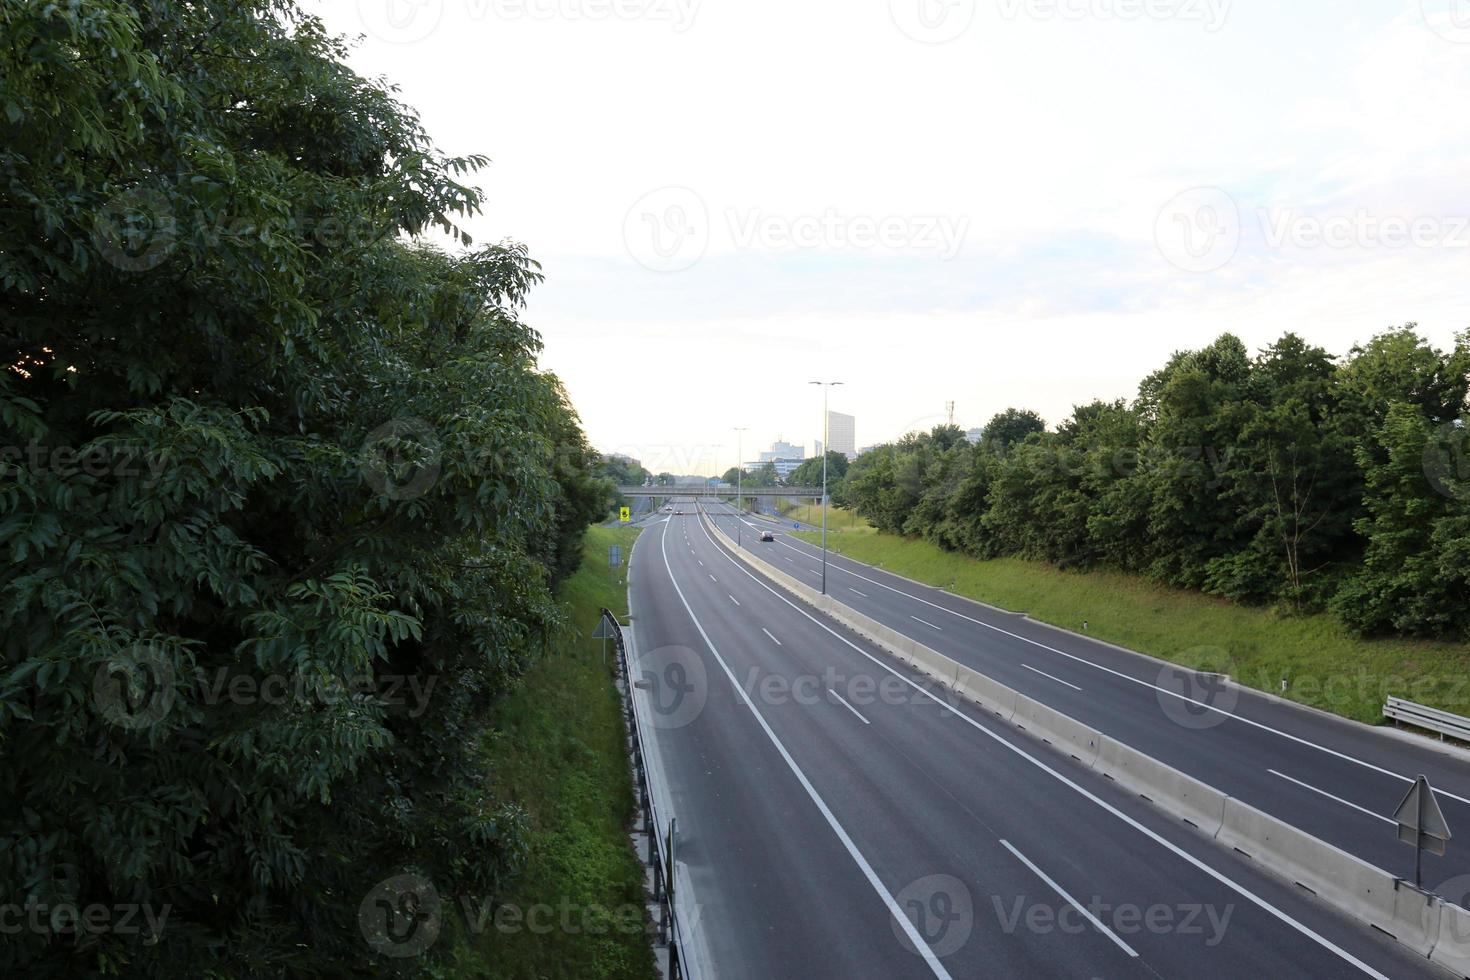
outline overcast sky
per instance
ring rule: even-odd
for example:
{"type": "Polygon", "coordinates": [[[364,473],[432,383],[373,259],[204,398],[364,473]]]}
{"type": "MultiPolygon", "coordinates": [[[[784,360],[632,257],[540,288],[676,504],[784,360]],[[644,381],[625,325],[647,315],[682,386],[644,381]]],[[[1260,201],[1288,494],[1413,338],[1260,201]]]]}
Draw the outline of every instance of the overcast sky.
{"type": "Polygon", "coordinates": [[[1011,405],[1036,409],[1053,425],[1083,401],[1126,397],[1175,350],[1199,347],[1228,329],[1257,349],[1291,329],[1339,354],[1388,326],[1414,321],[1442,347],[1470,323],[1470,155],[1470,3],[1465,0],[506,0],[331,0],[316,7],[334,32],[363,37],[352,58],[359,72],[392,80],[446,153],[486,153],[487,212],[466,226],[478,241],[523,240],[547,273],[527,312],[547,344],[542,364],[564,379],[593,444],[674,472],[718,472],[735,463],[736,426],[746,426],[745,457],[779,436],[809,446],[820,434],[820,393],[808,380],[840,380],[831,408],[856,415],[859,446],[941,422],[947,400],[968,427],[1011,405]]]}

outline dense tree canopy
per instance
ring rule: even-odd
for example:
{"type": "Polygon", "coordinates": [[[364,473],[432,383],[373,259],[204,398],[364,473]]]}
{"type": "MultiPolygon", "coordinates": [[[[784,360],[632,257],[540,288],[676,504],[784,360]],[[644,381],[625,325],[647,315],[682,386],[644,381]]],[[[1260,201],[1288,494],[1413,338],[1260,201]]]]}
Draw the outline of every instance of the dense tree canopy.
{"type": "Polygon", "coordinates": [[[1465,416],[1470,376],[1470,333],[1448,353],[1433,349],[1409,326],[1380,335],[1341,360],[1289,333],[1254,357],[1228,333],[1203,350],[1178,353],[1141,383],[1136,401],[1084,404],[1052,431],[1033,413],[1011,409],[993,418],[973,447],[953,425],[913,434],[859,456],[835,494],[883,531],[928,537],[943,547],[984,557],[1020,555],[1071,567],[1112,566],[1242,601],[1302,609],[1330,607],[1358,631],[1470,637],[1470,462],[1465,416]]]}
{"type": "MultiPolygon", "coordinates": [[[[806,460],[787,475],[784,482],[793,486],[807,486],[820,487],[823,479],[823,458],[818,456],[806,460]]],[[[827,479],[830,488],[832,483],[841,479],[845,476],[849,466],[849,461],[844,453],[828,450],[826,454],[827,479]]]]}
{"type": "Polygon", "coordinates": [[[459,182],[483,160],[443,157],[392,93],[344,68],[342,45],[284,0],[55,4],[0,1],[0,323],[8,368],[0,372],[0,551],[0,896],[30,906],[142,904],[169,914],[155,935],[49,927],[3,938],[0,973],[8,976],[424,973],[432,959],[386,959],[366,940],[358,910],[376,884],[402,871],[424,875],[444,894],[490,895],[521,858],[517,803],[490,795],[476,753],[485,709],[531,662],[558,623],[551,588],[576,565],[583,528],[607,506],[607,489],[557,379],[536,370],[539,338],[517,315],[538,268],[516,245],[470,248],[452,257],[416,237],[435,228],[471,246],[454,222],[479,208],[480,192],[459,182]]]}

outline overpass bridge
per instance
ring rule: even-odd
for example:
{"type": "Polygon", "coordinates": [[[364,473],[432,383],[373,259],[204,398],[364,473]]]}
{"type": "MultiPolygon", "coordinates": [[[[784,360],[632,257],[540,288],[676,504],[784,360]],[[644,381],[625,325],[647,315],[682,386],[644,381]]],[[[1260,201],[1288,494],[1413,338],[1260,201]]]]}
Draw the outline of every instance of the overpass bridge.
{"type": "MultiPolygon", "coordinates": [[[[655,497],[660,498],[683,497],[706,498],[727,498],[736,496],[735,487],[714,487],[696,484],[681,484],[660,486],[620,486],[617,492],[626,497],[655,497]]],[[[822,487],[790,486],[769,486],[765,487],[743,487],[739,494],[744,497],[786,497],[822,499],[822,487]]]]}

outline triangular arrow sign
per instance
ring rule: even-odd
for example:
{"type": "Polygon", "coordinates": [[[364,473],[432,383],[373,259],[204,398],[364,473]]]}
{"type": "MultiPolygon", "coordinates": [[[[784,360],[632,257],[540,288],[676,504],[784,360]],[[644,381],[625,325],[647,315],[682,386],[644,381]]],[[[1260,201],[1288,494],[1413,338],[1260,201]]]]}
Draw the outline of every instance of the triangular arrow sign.
{"type": "Polygon", "coordinates": [[[1419,845],[1435,854],[1441,855],[1445,854],[1445,842],[1450,839],[1451,833],[1435,796],[1424,776],[1420,774],[1396,810],[1394,817],[1399,826],[1399,837],[1401,841],[1419,845]]]}

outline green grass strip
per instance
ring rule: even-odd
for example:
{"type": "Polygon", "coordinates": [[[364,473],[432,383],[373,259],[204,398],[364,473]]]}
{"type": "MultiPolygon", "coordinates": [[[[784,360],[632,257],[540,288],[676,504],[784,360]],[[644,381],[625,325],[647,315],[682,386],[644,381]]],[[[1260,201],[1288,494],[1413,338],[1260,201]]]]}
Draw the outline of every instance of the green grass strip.
{"type": "MultiPolygon", "coordinates": [[[[828,548],[853,559],[1051,624],[1078,631],[1097,638],[1187,666],[1228,672],[1240,683],[1281,695],[1283,677],[1288,698],[1360,721],[1381,723],[1381,707],[1389,694],[1470,716],[1470,647],[1460,644],[1391,638],[1367,639],[1353,636],[1330,615],[1286,615],[1148,581],[1139,576],[1113,571],[1063,571],[1045,563],[1014,558],[979,560],[946,551],[922,539],[880,534],[850,513],[830,509],[828,548]]],[[[819,534],[799,531],[797,537],[818,544],[819,534]]]]}

